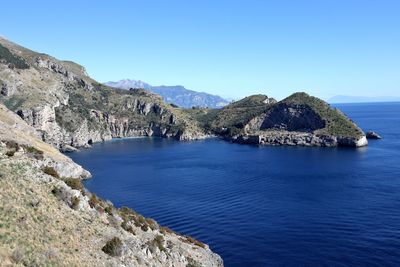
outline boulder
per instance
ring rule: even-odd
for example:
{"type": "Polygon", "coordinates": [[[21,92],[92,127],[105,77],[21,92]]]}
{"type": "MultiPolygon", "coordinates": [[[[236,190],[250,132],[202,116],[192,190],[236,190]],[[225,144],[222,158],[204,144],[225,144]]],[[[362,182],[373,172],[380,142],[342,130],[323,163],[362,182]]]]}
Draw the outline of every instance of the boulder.
{"type": "Polygon", "coordinates": [[[377,133],[373,131],[369,131],[366,133],[366,137],[369,139],[382,139],[382,137],[377,133]]]}

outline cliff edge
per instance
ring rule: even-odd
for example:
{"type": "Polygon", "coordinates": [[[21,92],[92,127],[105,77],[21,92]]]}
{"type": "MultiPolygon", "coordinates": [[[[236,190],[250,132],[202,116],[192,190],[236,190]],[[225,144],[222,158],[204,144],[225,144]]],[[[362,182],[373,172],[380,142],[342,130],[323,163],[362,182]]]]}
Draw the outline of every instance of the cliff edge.
{"type": "Polygon", "coordinates": [[[81,179],[90,177],[90,173],[59,152],[56,148],[42,141],[34,128],[26,124],[23,120],[0,104],[0,240],[0,266],[183,266],[223,266],[221,258],[212,252],[207,245],[190,237],[183,236],[157,224],[154,220],[142,216],[129,208],[116,208],[110,202],[102,200],[86,190],[81,183],[81,179]]]}

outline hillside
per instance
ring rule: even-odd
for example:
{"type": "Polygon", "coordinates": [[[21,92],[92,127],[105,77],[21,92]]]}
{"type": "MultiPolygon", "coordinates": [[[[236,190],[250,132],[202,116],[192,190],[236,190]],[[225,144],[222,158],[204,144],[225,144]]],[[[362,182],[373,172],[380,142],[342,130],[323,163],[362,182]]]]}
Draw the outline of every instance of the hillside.
{"type": "Polygon", "coordinates": [[[200,125],[205,128],[208,132],[222,136],[226,139],[236,142],[253,144],[270,145],[331,146],[351,146],[355,147],[368,145],[363,131],[341,112],[320,99],[310,96],[304,93],[296,93],[279,102],[264,95],[253,95],[233,103],[219,110],[194,110],[186,111],[198,120],[200,125]]]}
{"type": "Polygon", "coordinates": [[[85,146],[98,141],[108,140],[115,137],[150,136],[171,137],[180,140],[190,140],[204,138],[204,134],[195,121],[179,110],[166,103],[157,95],[141,90],[120,90],[103,85],[90,78],[83,67],[70,61],[61,61],[45,54],[37,53],[0,38],[0,84],[1,88],[0,101],[40,132],[42,139],[62,149],[85,146]]]}
{"type": "Polygon", "coordinates": [[[219,256],[211,252],[208,246],[190,237],[180,235],[150,219],[146,218],[126,207],[119,208],[87,191],[83,186],[80,179],[90,177],[90,173],[54,148],[40,140],[35,129],[29,126],[16,115],[0,104],[0,226],[0,266],[182,266],[222,266],[222,261],[219,256]]]}
{"type": "Polygon", "coordinates": [[[253,95],[230,104],[221,109],[189,109],[185,111],[198,121],[201,126],[209,133],[223,136],[227,136],[238,134],[247,122],[251,120],[254,117],[264,112],[270,108],[272,104],[276,103],[276,100],[263,95],[253,95]]]}
{"type": "Polygon", "coordinates": [[[173,104],[183,108],[201,107],[202,108],[220,108],[228,104],[228,101],[216,95],[212,95],[207,93],[190,90],[182,86],[164,86],[166,85],[158,86],[153,86],[147,83],[141,81],[135,80],[122,80],[115,82],[108,82],[104,84],[116,88],[124,89],[137,88],[141,88],[157,94],[161,96],[165,102],[173,104]]]}
{"type": "MultiPolygon", "coordinates": [[[[71,150],[75,147],[87,146],[95,142],[107,140],[117,137],[146,136],[172,137],[178,140],[191,140],[204,138],[209,134],[217,135],[236,142],[279,145],[336,146],[362,146],[367,144],[364,132],[338,110],[331,108],[328,104],[321,100],[303,93],[297,93],[279,102],[264,95],[253,95],[228,105],[221,109],[180,109],[173,105],[165,103],[161,97],[142,89],[121,90],[98,83],[89,77],[83,67],[70,61],[60,61],[47,55],[34,52],[12,43],[4,39],[0,39],[0,78],[1,90],[0,101],[17,114],[40,133],[43,140],[63,150],[71,150]]],[[[153,87],[143,82],[126,81],[112,85],[138,85],[162,90],[166,89],[153,87]]],[[[182,87],[175,90],[187,90],[182,87]]]]}

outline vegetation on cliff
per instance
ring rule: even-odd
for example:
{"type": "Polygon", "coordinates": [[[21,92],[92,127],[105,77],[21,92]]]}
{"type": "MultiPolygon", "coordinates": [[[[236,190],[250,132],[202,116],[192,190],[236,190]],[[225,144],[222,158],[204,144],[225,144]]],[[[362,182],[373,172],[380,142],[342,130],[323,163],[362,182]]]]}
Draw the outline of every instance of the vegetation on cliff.
{"type": "Polygon", "coordinates": [[[264,95],[253,95],[232,103],[221,109],[194,108],[190,109],[181,109],[164,102],[161,97],[141,89],[123,90],[112,88],[98,83],[89,77],[83,67],[70,61],[60,61],[47,55],[33,52],[0,38],[0,42],[11,55],[16,54],[28,64],[31,68],[17,72],[0,63],[0,77],[5,89],[0,99],[7,107],[16,112],[27,122],[41,132],[45,141],[59,147],[72,146],[77,147],[117,137],[144,136],[172,137],[181,140],[203,139],[208,133],[230,138],[235,136],[256,134],[260,132],[275,131],[303,132],[340,138],[359,138],[365,134],[342,113],[321,100],[303,93],[296,93],[279,102],[264,95]],[[14,81],[18,77],[18,84],[14,81]]]}
{"type": "Polygon", "coordinates": [[[9,51],[9,49],[0,44],[0,62],[3,62],[9,64],[9,67],[14,68],[21,69],[25,69],[29,68],[29,65],[21,58],[17,56],[16,56],[9,51]]]}
{"type": "Polygon", "coordinates": [[[113,137],[149,136],[172,137],[181,140],[204,138],[203,130],[198,126],[198,122],[180,110],[164,102],[160,96],[143,90],[124,90],[112,88],[101,84],[90,78],[83,67],[73,62],[58,60],[50,56],[28,50],[4,39],[0,38],[0,43],[6,52],[6,57],[13,60],[22,59],[30,68],[18,71],[5,64],[0,64],[0,76],[2,89],[0,99],[7,107],[17,113],[29,124],[43,133],[42,138],[47,142],[60,147],[72,145],[76,147],[84,146],[89,143],[111,139],[113,137]]]}
{"type": "Polygon", "coordinates": [[[41,141],[36,131],[15,114],[0,104],[0,189],[0,266],[177,266],[184,267],[194,263],[200,266],[222,266],[222,260],[205,245],[195,239],[180,235],[166,228],[159,226],[154,220],[144,217],[128,208],[117,209],[111,202],[103,200],[85,189],[81,182],[81,178],[91,176],[88,172],[50,145],[41,141]]]}
{"type": "Polygon", "coordinates": [[[253,95],[233,103],[221,109],[197,109],[187,110],[185,111],[199,121],[200,125],[205,128],[208,132],[227,137],[231,137],[243,135],[256,135],[264,133],[268,135],[277,135],[281,132],[283,136],[290,136],[294,137],[296,133],[306,133],[318,136],[330,136],[336,138],[359,138],[364,136],[364,132],[340,111],[322,100],[304,93],[296,93],[279,102],[264,95],[253,95]]]}
{"type": "Polygon", "coordinates": [[[359,137],[364,135],[363,131],[358,127],[337,108],[332,108],[329,104],[322,100],[318,98],[309,95],[303,92],[299,93],[296,93],[288,97],[280,102],[281,103],[293,104],[298,105],[304,105],[308,106],[313,110],[325,121],[326,125],[323,129],[321,129],[316,133],[331,135],[335,136],[354,137],[359,137]]]}
{"type": "Polygon", "coordinates": [[[199,121],[201,126],[205,128],[208,132],[219,135],[232,135],[240,133],[244,127],[252,118],[265,112],[270,108],[272,104],[276,102],[275,100],[264,95],[252,95],[228,105],[221,109],[189,109],[185,111],[199,121]]]}

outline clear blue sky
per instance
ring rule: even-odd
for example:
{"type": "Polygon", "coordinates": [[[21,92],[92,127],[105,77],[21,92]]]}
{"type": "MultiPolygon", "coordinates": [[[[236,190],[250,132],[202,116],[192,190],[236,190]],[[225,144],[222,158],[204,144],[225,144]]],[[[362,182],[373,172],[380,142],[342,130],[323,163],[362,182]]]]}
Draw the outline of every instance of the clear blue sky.
{"type": "Polygon", "coordinates": [[[229,1],[205,0],[197,1],[153,0],[131,1],[27,1],[13,0],[1,2],[0,35],[29,48],[52,55],[60,59],[72,60],[85,66],[91,76],[101,82],[126,78],[140,79],[155,85],[165,84],[174,85],[180,84],[192,89],[236,98],[255,93],[262,93],[280,98],[296,91],[305,91],[324,98],[339,94],[372,96],[385,95],[400,96],[400,1],[336,0],[229,1]]]}

